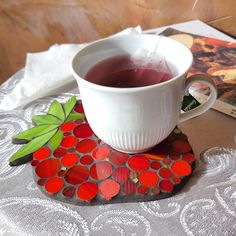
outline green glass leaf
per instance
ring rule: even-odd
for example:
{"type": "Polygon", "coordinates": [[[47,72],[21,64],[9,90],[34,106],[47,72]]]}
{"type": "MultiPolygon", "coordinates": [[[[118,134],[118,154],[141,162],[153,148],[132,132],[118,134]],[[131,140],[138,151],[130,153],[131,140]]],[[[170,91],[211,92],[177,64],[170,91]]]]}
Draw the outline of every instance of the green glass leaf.
{"type": "Polygon", "coordinates": [[[75,120],[80,119],[84,119],[84,115],[80,113],[70,113],[66,120],[66,122],[75,120]]]}
{"type": "MultiPolygon", "coordinates": [[[[10,158],[9,163],[12,166],[19,164],[19,160],[22,158],[24,159],[26,156],[32,153],[41,147],[46,143],[47,143],[50,138],[57,132],[57,129],[56,129],[47,133],[35,138],[31,141],[23,146],[10,158]]],[[[22,164],[21,162],[20,164],[22,164]]]]}
{"type": "Polygon", "coordinates": [[[32,122],[33,120],[34,124],[38,125],[51,124],[59,125],[63,122],[56,117],[52,115],[36,115],[32,117],[32,122]]]}
{"type": "Polygon", "coordinates": [[[71,112],[75,105],[77,101],[77,100],[75,96],[72,96],[64,105],[63,107],[64,109],[66,119],[71,112]]]}
{"type": "Polygon", "coordinates": [[[60,145],[63,135],[62,131],[59,129],[58,130],[53,137],[49,140],[49,144],[51,148],[53,151],[60,145]]]}
{"type": "Polygon", "coordinates": [[[40,125],[35,127],[34,127],[22,132],[18,134],[13,137],[13,142],[19,140],[31,140],[36,137],[40,136],[47,133],[52,130],[57,128],[59,126],[57,125],[40,125]]]}
{"type": "Polygon", "coordinates": [[[48,112],[48,114],[55,116],[61,120],[64,121],[65,117],[64,111],[62,105],[56,100],[54,100],[50,106],[48,112]]]}
{"type": "Polygon", "coordinates": [[[16,161],[11,162],[10,165],[11,166],[16,166],[21,165],[33,160],[33,153],[29,154],[25,156],[15,160],[16,161]]]}

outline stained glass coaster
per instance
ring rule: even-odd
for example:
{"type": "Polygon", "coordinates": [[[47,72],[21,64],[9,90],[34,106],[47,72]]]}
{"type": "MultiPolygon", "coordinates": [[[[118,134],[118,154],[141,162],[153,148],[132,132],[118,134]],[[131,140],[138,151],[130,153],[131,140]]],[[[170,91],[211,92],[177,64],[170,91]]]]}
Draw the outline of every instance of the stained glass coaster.
{"type": "MultiPolygon", "coordinates": [[[[191,175],[195,164],[195,158],[191,147],[186,136],[178,128],[174,129],[168,138],[148,152],[139,154],[127,154],[116,151],[99,139],[93,132],[86,120],[85,115],[77,119],[68,119],[58,127],[60,136],[55,138],[56,134],[48,142],[33,153],[33,159],[31,163],[33,170],[35,181],[43,193],[56,200],[78,205],[89,205],[122,202],[131,202],[155,200],[169,197],[182,188],[191,175]]],[[[80,100],[73,109],[72,113],[76,118],[76,114],[80,113],[84,114],[80,100]]]]}

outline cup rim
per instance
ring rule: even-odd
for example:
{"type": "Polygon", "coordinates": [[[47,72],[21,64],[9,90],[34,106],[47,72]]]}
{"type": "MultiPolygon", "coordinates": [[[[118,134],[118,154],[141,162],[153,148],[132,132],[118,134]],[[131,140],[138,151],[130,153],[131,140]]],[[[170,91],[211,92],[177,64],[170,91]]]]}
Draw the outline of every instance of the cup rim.
{"type": "Polygon", "coordinates": [[[186,46],[179,42],[173,39],[164,36],[151,34],[143,33],[139,34],[135,34],[117,35],[110,37],[101,39],[90,43],[86,46],[80,50],[71,58],[70,63],[70,70],[72,74],[79,82],[78,84],[82,84],[91,88],[108,92],[117,93],[122,93],[143,91],[153,89],[159,87],[165,86],[167,84],[172,83],[187,73],[192,65],[193,61],[193,55],[189,48],[186,47],[186,46]],[[77,58],[83,51],[97,44],[103,43],[107,41],[113,40],[115,39],[116,40],[120,38],[133,37],[141,37],[139,36],[144,37],[163,38],[181,47],[188,52],[191,58],[188,65],[185,70],[181,73],[178,74],[169,80],[168,80],[164,82],[146,86],[136,87],[122,88],[112,87],[96,84],[92,82],[88,81],[83,78],[80,77],[76,72],[74,68],[75,66],[75,62],[77,58]]]}

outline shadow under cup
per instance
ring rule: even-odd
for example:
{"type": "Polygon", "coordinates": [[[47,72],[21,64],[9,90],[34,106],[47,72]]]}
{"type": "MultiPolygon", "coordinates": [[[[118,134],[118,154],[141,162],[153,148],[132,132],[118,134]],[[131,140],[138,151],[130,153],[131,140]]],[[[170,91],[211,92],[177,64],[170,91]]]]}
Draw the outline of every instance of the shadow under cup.
{"type": "Polygon", "coordinates": [[[184,92],[186,75],[193,61],[192,53],[183,45],[171,39],[162,36],[143,34],[139,35],[122,35],[100,40],[89,45],[77,53],[71,61],[72,73],[76,79],[78,84],[84,109],[88,122],[95,133],[99,138],[116,149],[123,152],[134,153],[143,152],[151,148],[165,139],[179,122],[180,111],[184,92]],[[175,74],[173,78],[165,82],[144,87],[124,88],[118,88],[102,86],[85,80],[85,76],[90,69],[99,62],[112,57],[120,55],[133,55],[138,49],[143,49],[163,55],[166,59],[175,69],[175,74]]]}

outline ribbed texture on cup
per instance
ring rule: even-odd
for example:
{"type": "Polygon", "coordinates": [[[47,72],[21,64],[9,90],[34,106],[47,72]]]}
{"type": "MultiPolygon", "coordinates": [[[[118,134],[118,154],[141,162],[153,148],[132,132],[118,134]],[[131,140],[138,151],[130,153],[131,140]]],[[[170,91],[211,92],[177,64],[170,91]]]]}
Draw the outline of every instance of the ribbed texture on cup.
{"type": "Polygon", "coordinates": [[[121,150],[128,152],[137,152],[148,149],[154,146],[158,143],[159,143],[167,137],[172,130],[173,128],[168,126],[163,129],[154,130],[151,132],[146,132],[144,131],[139,133],[117,132],[106,132],[105,131],[103,140],[110,145],[116,149],[121,150]]]}

